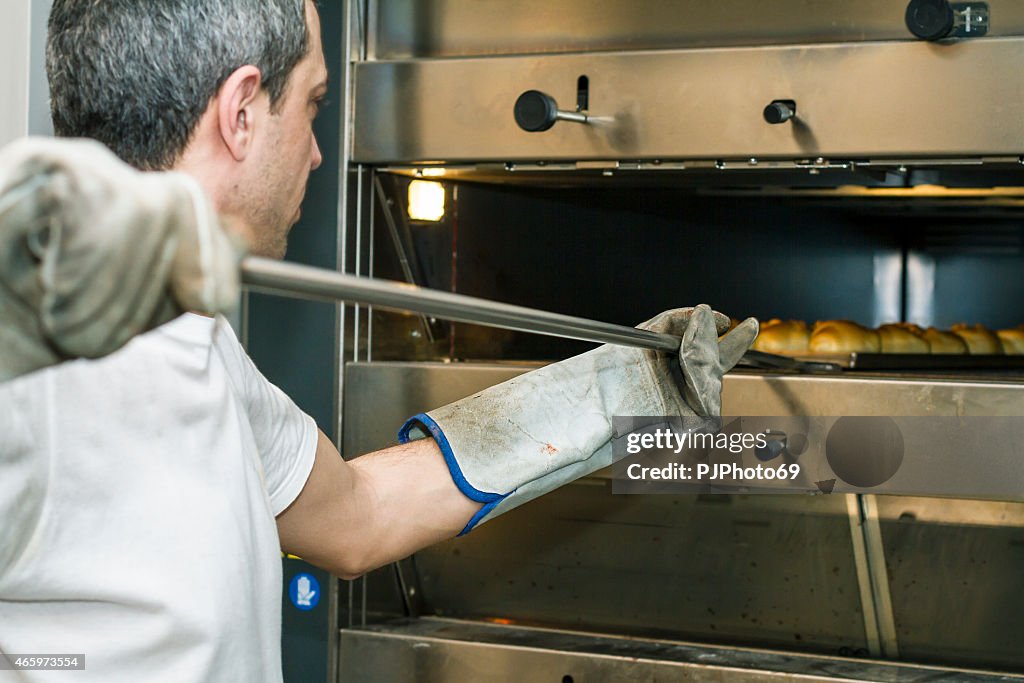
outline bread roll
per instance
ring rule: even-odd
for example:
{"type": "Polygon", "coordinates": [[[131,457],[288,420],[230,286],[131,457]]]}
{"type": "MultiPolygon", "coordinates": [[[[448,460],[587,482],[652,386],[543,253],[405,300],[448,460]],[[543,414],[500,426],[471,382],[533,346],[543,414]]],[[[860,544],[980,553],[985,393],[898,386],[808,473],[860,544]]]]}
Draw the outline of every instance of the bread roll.
{"type": "Polygon", "coordinates": [[[878,332],[864,327],[851,321],[841,320],[834,320],[816,323],[809,342],[809,350],[813,352],[826,353],[841,353],[860,352],[877,353],[881,352],[881,340],[878,332]]]}
{"type": "Polygon", "coordinates": [[[931,353],[931,348],[922,336],[913,330],[918,326],[902,323],[892,323],[878,327],[878,335],[882,342],[882,353],[931,353]]]}
{"type": "Polygon", "coordinates": [[[987,355],[1004,353],[1002,344],[998,336],[990,330],[980,325],[969,326],[965,324],[958,324],[951,327],[952,332],[964,340],[971,355],[987,355]]]}
{"type": "Polygon", "coordinates": [[[771,353],[794,353],[807,352],[810,333],[806,322],[799,320],[788,320],[772,319],[761,324],[760,331],[753,344],[755,350],[771,353]]]}
{"type": "Polygon", "coordinates": [[[962,338],[957,335],[950,332],[941,331],[933,327],[929,327],[922,335],[929,344],[930,348],[932,354],[952,354],[961,355],[969,353],[967,345],[962,338]]]}
{"type": "Polygon", "coordinates": [[[1005,354],[1012,355],[1024,355],[1024,327],[1012,328],[1014,329],[998,330],[996,333],[999,338],[1005,354]]]}
{"type": "Polygon", "coordinates": [[[908,322],[900,322],[896,323],[891,323],[891,324],[909,331],[920,337],[923,336],[924,331],[925,330],[918,325],[914,323],[908,322]]]}

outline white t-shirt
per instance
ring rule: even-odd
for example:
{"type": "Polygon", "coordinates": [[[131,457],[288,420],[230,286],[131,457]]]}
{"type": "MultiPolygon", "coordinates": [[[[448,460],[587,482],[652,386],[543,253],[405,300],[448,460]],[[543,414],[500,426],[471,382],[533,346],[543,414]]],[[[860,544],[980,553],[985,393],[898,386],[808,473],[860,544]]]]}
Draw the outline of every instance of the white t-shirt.
{"type": "Polygon", "coordinates": [[[0,652],[11,654],[85,653],[85,672],[0,672],[0,681],[280,681],[280,646],[282,574],[279,541],[274,518],[298,496],[312,468],[317,440],[316,423],[261,375],[244,352],[226,321],[188,314],[138,338],[105,359],[72,361],[0,385],[0,652]]]}

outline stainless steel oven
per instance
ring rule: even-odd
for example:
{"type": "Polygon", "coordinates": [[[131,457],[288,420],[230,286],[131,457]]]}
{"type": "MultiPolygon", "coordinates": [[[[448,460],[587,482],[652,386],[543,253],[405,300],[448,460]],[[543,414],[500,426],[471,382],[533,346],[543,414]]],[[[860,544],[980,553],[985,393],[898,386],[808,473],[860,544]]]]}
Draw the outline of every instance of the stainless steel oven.
{"type": "MultiPolygon", "coordinates": [[[[980,2],[616,0],[372,0],[347,4],[346,77],[339,258],[342,270],[623,324],[635,324],[666,308],[705,301],[738,318],[851,319],[870,326],[895,320],[946,327],[961,321],[1008,328],[1024,322],[1024,5],[1008,0],[980,2]]],[[[937,462],[969,461],[1003,484],[995,494],[944,498],[901,494],[613,496],[607,475],[581,480],[459,538],[341,586],[337,680],[750,680],[997,680],[1024,673],[1024,491],[1018,444],[972,450],[935,449],[937,462]]],[[[346,458],[390,444],[405,417],[590,347],[586,344],[349,306],[339,320],[338,425],[346,458]]],[[[846,371],[826,377],[740,369],[725,379],[724,413],[737,415],[826,416],[1024,416],[1024,374],[1009,366],[952,370],[846,371]]]]}

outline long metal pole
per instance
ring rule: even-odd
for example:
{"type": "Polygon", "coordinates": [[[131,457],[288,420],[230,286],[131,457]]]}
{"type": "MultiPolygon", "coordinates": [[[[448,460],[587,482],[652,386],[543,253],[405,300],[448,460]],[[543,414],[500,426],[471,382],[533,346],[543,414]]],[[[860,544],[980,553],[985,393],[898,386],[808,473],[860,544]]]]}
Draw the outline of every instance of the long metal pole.
{"type": "Polygon", "coordinates": [[[358,303],[398,311],[410,311],[444,319],[561,337],[677,353],[682,340],[676,336],[491,301],[473,297],[418,287],[414,285],[364,277],[358,277],[319,268],[249,256],[242,263],[242,280],[248,287],[281,295],[358,303]]]}

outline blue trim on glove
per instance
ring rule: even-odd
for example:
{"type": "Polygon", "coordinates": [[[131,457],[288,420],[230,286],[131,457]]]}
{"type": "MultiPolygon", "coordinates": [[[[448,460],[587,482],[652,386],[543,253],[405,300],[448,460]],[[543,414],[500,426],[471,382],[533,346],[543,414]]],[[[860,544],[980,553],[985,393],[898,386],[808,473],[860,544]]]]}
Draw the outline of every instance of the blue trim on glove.
{"type": "Polygon", "coordinates": [[[485,504],[475,515],[458,535],[464,535],[474,528],[493,508],[510,494],[502,494],[480,491],[467,481],[455,457],[452,449],[440,426],[426,413],[421,413],[408,419],[399,430],[398,435],[399,442],[403,444],[410,442],[409,433],[418,424],[426,429],[440,449],[453,480],[459,490],[470,499],[475,502],[485,504]]]}

